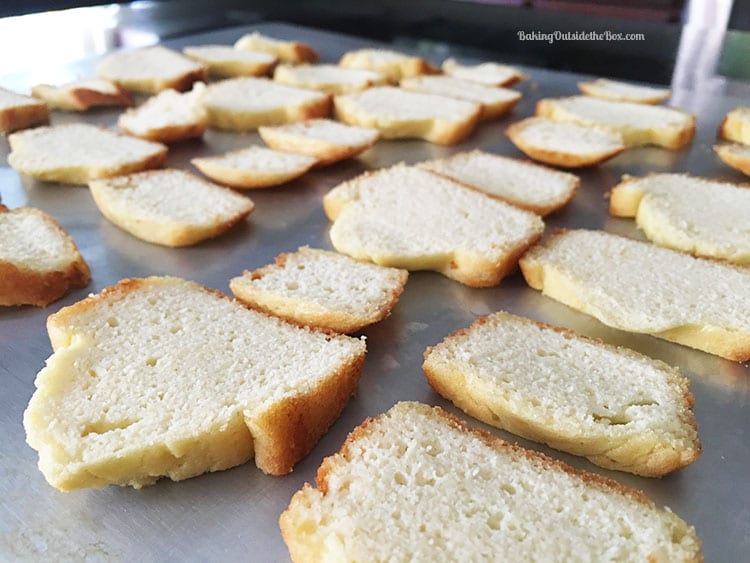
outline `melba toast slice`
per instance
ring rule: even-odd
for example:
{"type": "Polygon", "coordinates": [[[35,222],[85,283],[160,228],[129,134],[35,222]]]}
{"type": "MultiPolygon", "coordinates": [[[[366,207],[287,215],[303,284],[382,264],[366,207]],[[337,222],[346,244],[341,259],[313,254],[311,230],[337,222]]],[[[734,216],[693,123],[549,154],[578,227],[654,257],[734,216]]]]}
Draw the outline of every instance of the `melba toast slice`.
{"type": "Polygon", "coordinates": [[[448,58],[442,64],[442,69],[445,74],[452,77],[482,84],[489,86],[494,86],[498,87],[509,86],[527,78],[527,76],[515,67],[493,62],[488,62],[475,65],[464,65],[452,58],[448,58]]]}
{"type": "Polygon", "coordinates": [[[234,43],[234,49],[259,52],[263,52],[272,54],[285,63],[297,64],[316,61],[319,57],[318,53],[308,44],[296,41],[286,41],[269,37],[256,32],[244,35],[234,43]]]}
{"type": "Polygon", "coordinates": [[[335,65],[281,65],[274,71],[274,81],[292,86],[317,90],[329,94],[345,94],[365,89],[375,85],[382,85],[388,83],[385,75],[376,71],[362,69],[346,68],[335,65]]]}
{"type": "Polygon", "coordinates": [[[23,95],[0,87],[0,133],[6,134],[15,131],[48,123],[49,119],[49,113],[47,104],[33,97],[23,95]]]}
{"type": "Polygon", "coordinates": [[[611,80],[602,78],[589,81],[578,82],[578,86],[582,93],[586,95],[613,101],[629,102],[647,104],[658,104],[668,99],[671,95],[671,90],[667,89],[650,87],[632,84],[624,82],[611,80]]]}
{"type": "Polygon", "coordinates": [[[97,106],[130,106],[134,104],[130,95],[120,85],[108,80],[91,78],[89,79],[81,79],[58,86],[41,84],[31,88],[34,96],[44,101],[50,108],[81,112],[97,106]]]}
{"type": "Polygon", "coordinates": [[[369,70],[378,72],[386,76],[389,82],[397,84],[401,79],[424,74],[433,74],[438,71],[423,58],[409,55],[397,51],[385,49],[366,48],[345,53],[339,62],[340,66],[345,68],[369,70]]]}

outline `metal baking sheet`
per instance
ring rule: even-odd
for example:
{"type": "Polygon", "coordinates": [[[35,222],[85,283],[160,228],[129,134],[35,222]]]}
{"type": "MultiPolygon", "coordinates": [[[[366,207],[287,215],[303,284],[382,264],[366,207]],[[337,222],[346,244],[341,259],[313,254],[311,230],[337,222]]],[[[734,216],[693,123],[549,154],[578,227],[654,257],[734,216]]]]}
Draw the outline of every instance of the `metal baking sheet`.
{"type": "MultiPolygon", "coordinates": [[[[517,87],[525,96],[510,117],[482,126],[465,142],[448,148],[419,141],[383,141],[359,158],[314,171],[283,187],[250,193],[257,207],[248,220],[222,237],[188,248],[172,249],[145,243],[118,229],[100,215],[85,187],[40,183],[18,175],[7,166],[8,141],[0,137],[0,195],[7,206],[33,205],[53,215],[73,236],[94,274],[90,285],[43,309],[28,307],[3,308],[0,312],[0,560],[173,561],[245,560],[284,561],[289,559],[276,522],[295,491],[313,478],[322,458],[337,451],[349,431],[366,417],[379,414],[401,400],[416,400],[457,411],[429,388],[421,370],[423,350],[478,317],[502,309],[566,327],[610,343],[627,346],[681,368],[691,380],[703,453],[690,467],[657,481],[602,469],[587,462],[486,426],[492,433],[646,492],[658,505],[666,505],[698,530],[707,561],[747,561],[750,550],[750,368],[647,336],[629,334],[609,328],[529,289],[517,272],[492,289],[471,289],[432,272],[413,273],[392,317],[366,330],[368,354],[358,393],[329,432],[288,477],[265,476],[251,462],[237,468],[176,483],[166,480],[140,491],[120,487],[60,493],[48,485],[36,468],[37,456],[25,443],[21,415],[34,389],[33,378],[51,352],[45,329],[46,316],[125,277],[166,274],[184,277],[228,293],[229,278],[269,263],[278,253],[306,245],[331,249],[321,198],[331,187],[364,171],[404,161],[411,163],[476,147],[506,155],[521,156],[502,133],[509,122],[530,115],[539,97],[573,94],[582,76],[526,67],[531,78],[517,87]]],[[[634,149],[595,169],[581,171],[582,187],[570,206],[546,219],[548,233],[557,227],[599,228],[635,238],[643,238],[630,220],[608,218],[605,193],[622,175],[675,170],[740,182],[744,178],[722,165],[711,152],[717,126],[725,112],[744,103],[741,99],[699,92],[677,91],[672,102],[699,115],[695,142],[679,152],[650,148],[634,149]]],[[[308,41],[320,51],[323,61],[336,61],[347,50],[374,44],[370,41],[283,24],[267,24],[204,33],[166,42],[171,47],[209,43],[228,44],[254,29],[273,36],[308,41]]],[[[203,140],[172,146],[166,165],[190,169],[189,158],[261,143],[257,135],[208,131],[203,140]]],[[[81,115],[53,112],[52,123],[82,120],[114,126],[118,111],[102,110],[81,115]]],[[[30,87],[31,74],[0,78],[0,85],[21,89],[30,87]]],[[[95,59],[68,66],[71,77],[93,73],[95,59]]]]}

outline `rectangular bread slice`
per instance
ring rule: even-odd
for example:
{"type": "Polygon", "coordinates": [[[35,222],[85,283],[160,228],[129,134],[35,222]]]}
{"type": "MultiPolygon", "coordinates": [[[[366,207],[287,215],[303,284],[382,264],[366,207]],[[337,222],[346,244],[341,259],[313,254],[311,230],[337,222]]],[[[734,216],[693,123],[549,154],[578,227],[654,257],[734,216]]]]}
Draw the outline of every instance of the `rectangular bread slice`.
{"type": "Polygon", "coordinates": [[[528,78],[525,74],[515,67],[494,62],[487,62],[475,65],[465,65],[452,58],[448,58],[442,64],[442,69],[445,74],[449,76],[494,87],[502,87],[511,85],[528,78]]]}
{"type": "Polygon", "coordinates": [[[391,83],[397,84],[401,79],[426,74],[433,74],[438,71],[422,57],[413,56],[393,50],[383,49],[366,48],[345,53],[339,62],[340,67],[376,71],[386,76],[391,83]]]}
{"type": "Polygon", "coordinates": [[[0,88],[0,133],[6,134],[15,131],[48,123],[49,119],[49,113],[47,103],[33,97],[23,95],[13,91],[2,88],[0,88]]]}
{"type": "Polygon", "coordinates": [[[182,52],[188,57],[206,66],[210,74],[223,77],[256,76],[262,76],[271,72],[278,62],[278,58],[273,54],[264,52],[241,50],[224,45],[201,45],[185,47],[182,52]]]}
{"type": "Polygon", "coordinates": [[[597,465],[650,477],[659,477],[692,463],[699,456],[701,449],[692,408],[693,400],[688,381],[677,369],[627,349],[613,347],[566,330],[502,312],[475,321],[469,328],[459,330],[425,352],[423,368],[430,385],[439,393],[467,413],[489,424],[567,452],[586,457],[597,465]]]}
{"type": "Polygon", "coordinates": [[[316,61],[319,57],[318,53],[308,44],[296,41],[287,41],[269,37],[257,32],[253,32],[242,36],[234,43],[234,48],[239,50],[256,51],[270,53],[277,57],[283,62],[297,64],[316,61]]]}
{"type": "Polygon", "coordinates": [[[559,232],[533,248],[521,258],[520,267],[529,286],[575,309],[587,313],[607,325],[626,331],[649,334],[740,362],[750,360],[750,269],[695,257],[669,249],[599,231],[573,230],[559,232]]]}
{"type": "Polygon", "coordinates": [[[567,561],[698,562],[703,560],[696,531],[667,508],[659,508],[643,494],[595,474],[578,471],[558,461],[511,444],[478,429],[472,428],[443,410],[418,403],[399,403],[386,413],[361,424],[350,435],[338,453],[325,459],[317,472],[316,489],[307,484],[295,495],[280,519],[282,534],[294,562],[360,561],[567,561]]]}
{"type": "Polygon", "coordinates": [[[662,88],[657,88],[632,84],[624,82],[601,78],[595,80],[579,82],[578,86],[582,93],[586,95],[613,101],[629,102],[647,104],[658,104],[668,99],[671,95],[671,90],[662,88]]]}
{"type": "Polygon", "coordinates": [[[50,108],[82,112],[96,106],[133,106],[132,98],[125,89],[113,82],[106,79],[90,78],[77,80],[58,86],[42,84],[33,87],[32,92],[34,96],[44,101],[50,108]]]}
{"type": "Polygon", "coordinates": [[[317,90],[325,93],[339,95],[363,90],[375,85],[382,85],[387,83],[387,77],[379,72],[365,69],[347,68],[335,65],[281,65],[275,69],[274,80],[280,83],[297,87],[317,90]]]}

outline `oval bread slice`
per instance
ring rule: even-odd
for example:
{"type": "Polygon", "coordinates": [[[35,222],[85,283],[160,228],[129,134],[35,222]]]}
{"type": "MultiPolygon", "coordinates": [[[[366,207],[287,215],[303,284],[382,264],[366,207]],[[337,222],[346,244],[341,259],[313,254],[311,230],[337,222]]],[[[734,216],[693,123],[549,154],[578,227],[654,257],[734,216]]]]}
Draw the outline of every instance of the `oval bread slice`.
{"type": "Polygon", "coordinates": [[[0,87],[0,133],[6,134],[15,131],[49,123],[49,111],[46,103],[33,97],[23,95],[0,87]]]}
{"type": "Polygon", "coordinates": [[[750,147],[738,144],[728,144],[726,145],[718,145],[714,146],[714,150],[719,158],[727,165],[740,171],[746,175],[750,176],[750,147]]]}
{"type": "Polygon", "coordinates": [[[81,79],[58,86],[41,84],[32,88],[33,96],[43,100],[50,108],[74,111],[84,111],[97,106],[130,106],[134,104],[130,95],[120,86],[112,81],[94,78],[92,79],[81,79]]]}
{"type": "Polygon", "coordinates": [[[731,141],[746,145],[750,145],[750,107],[738,107],[731,111],[726,115],[719,128],[719,137],[731,141]]]}
{"type": "Polygon", "coordinates": [[[384,74],[390,83],[397,84],[401,79],[424,74],[433,74],[438,71],[423,58],[409,55],[394,50],[366,48],[345,53],[339,62],[340,66],[345,68],[371,70],[384,74]]]}
{"type": "Polygon", "coordinates": [[[379,72],[364,69],[346,68],[335,65],[281,65],[274,71],[274,80],[280,83],[302,88],[312,89],[331,94],[345,94],[366,89],[375,85],[382,85],[387,83],[387,77],[379,72]]]}
{"type": "Polygon", "coordinates": [[[277,57],[270,53],[235,49],[230,46],[220,45],[202,45],[198,46],[190,46],[183,49],[183,53],[188,57],[206,66],[211,74],[224,77],[255,76],[262,76],[267,74],[274,68],[278,61],[277,57]]]}
{"type": "Polygon", "coordinates": [[[257,32],[244,35],[234,43],[234,48],[240,50],[256,51],[274,54],[280,60],[286,63],[297,64],[316,61],[319,57],[318,53],[309,45],[301,42],[280,40],[263,35],[257,32]]]}
{"type": "Polygon", "coordinates": [[[577,83],[580,90],[584,95],[615,101],[629,102],[647,104],[658,104],[668,99],[671,95],[671,90],[667,89],[650,87],[632,84],[624,82],[600,78],[594,80],[581,82],[577,83]]]}
{"type": "Polygon", "coordinates": [[[464,65],[452,58],[448,58],[442,64],[442,70],[446,75],[471,82],[475,82],[489,86],[495,86],[500,87],[512,85],[527,78],[527,76],[515,67],[492,62],[483,63],[475,65],[464,65]]]}

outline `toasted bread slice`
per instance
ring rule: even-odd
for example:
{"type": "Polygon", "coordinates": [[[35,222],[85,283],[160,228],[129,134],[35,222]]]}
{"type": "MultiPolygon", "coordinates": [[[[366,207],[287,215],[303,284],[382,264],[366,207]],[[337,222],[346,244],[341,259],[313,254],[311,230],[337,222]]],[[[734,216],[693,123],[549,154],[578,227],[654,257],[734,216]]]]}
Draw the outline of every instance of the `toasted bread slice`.
{"type": "Polygon", "coordinates": [[[729,144],[725,145],[715,145],[714,150],[719,158],[727,165],[740,171],[746,175],[750,175],[750,147],[738,144],[729,144]]]}
{"type": "Polygon", "coordinates": [[[567,452],[586,457],[597,465],[649,477],[659,477],[692,463],[700,454],[701,448],[692,407],[694,399],[689,390],[689,381],[677,369],[627,349],[613,347],[579,336],[571,331],[500,312],[476,321],[469,328],[460,330],[425,352],[424,371],[431,387],[467,413],[489,424],[567,452]]]}
{"type": "Polygon", "coordinates": [[[271,187],[288,182],[306,173],[318,161],[313,157],[287,152],[278,151],[258,146],[253,146],[216,156],[191,159],[192,164],[208,177],[216,181],[233,187],[242,189],[271,187]]]}
{"type": "Polygon", "coordinates": [[[750,360],[750,269],[691,256],[677,251],[599,231],[574,230],[559,233],[533,248],[521,258],[520,265],[524,276],[531,287],[577,310],[587,313],[607,325],[626,331],[649,334],[740,362],[750,360]]]}
{"type": "Polygon", "coordinates": [[[472,287],[487,287],[497,285],[503,277],[515,268],[518,257],[541,236],[544,224],[538,216],[486,196],[453,181],[420,169],[401,165],[364,174],[337,186],[324,197],[324,210],[333,223],[329,235],[336,250],[355,258],[382,265],[413,270],[433,270],[472,287]]]}
{"type": "Polygon", "coordinates": [[[456,154],[450,157],[418,163],[418,167],[451,179],[500,200],[541,215],[546,215],[565,206],[573,197],[580,183],[579,178],[572,174],[554,170],[528,162],[475,150],[456,154]]]}
{"type": "Polygon", "coordinates": [[[540,100],[536,107],[536,115],[563,122],[570,122],[586,126],[599,126],[620,133],[626,146],[631,147],[647,145],[655,145],[671,149],[678,149],[691,142],[695,133],[696,120],[695,116],[677,109],[626,102],[614,102],[586,96],[571,96],[573,97],[540,100]]]}
{"type": "Polygon", "coordinates": [[[282,85],[266,79],[252,78],[248,77],[224,80],[210,85],[204,97],[204,106],[208,112],[209,122],[212,127],[236,131],[250,131],[264,125],[278,125],[318,117],[327,117],[331,110],[331,97],[323,93],[282,85]]]}
{"type": "Polygon", "coordinates": [[[89,186],[96,205],[105,217],[130,234],[145,241],[172,247],[191,245],[222,234],[248,215],[254,208],[253,202],[247,198],[181,170],[166,169],[145,172],[90,182],[89,186]]]}
{"type": "Polygon", "coordinates": [[[731,111],[726,115],[719,128],[719,137],[731,141],[746,145],[750,145],[750,107],[738,107],[731,111]]]}
{"type": "Polygon", "coordinates": [[[203,65],[186,57],[175,51],[159,46],[153,46],[125,52],[118,52],[110,55],[100,62],[97,68],[97,75],[102,78],[116,82],[127,90],[147,94],[154,94],[166,89],[173,89],[179,91],[188,90],[195,81],[206,81],[207,68],[203,65]]]}
{"type": "Polygon", "coordinates": [[[266,52],[275,55],[281,61],[287,63],[297,64],[316,61],[319,57],[318,53],[309,45],[301,42],[293,41],[285,41],[271,38],[256,32],[242,36],[234,45],[235,49],[242,50],[266,52]]]}
{"type": "Polygon", "coordinates": [[[230,46],[220,45],[202,45],[185,47],[182,52],[188,57],[206,66],[210,74],[223,77],[260,76],[269,74],[278,63],[278,59],[274,54],[258,51],[251,51],[235,49],[230,46]]]}
{"type": "Polygon", "coordinates": [[[339,62],[339,65],[346,68],[376,71],[385,75],[390,83],[397,84],[401,79],[426,74],[434,74],[439,71],[423,58],[409,55],[394,50],[367,48],[345,53],[339,62]]]}
{"type": "Polygon", "coordinates": [[[610,200],[610,214],[622,217],[633,217],[649,239],[659,245],[702,256],[726,260],[740,264],[750,265],[750,230],[743,227],[750,217],[750,187],[680,174],[653,174],[641,178],[625,177],[621,183],[612,189],[610,200]]]}
{"type": "Polygon", "coordinates": [[[6,134],[15,131],[48,123],[49,119],[48,105],[44,102],[32,97],[23,95],[0,87],[0,133],[6,134]]]}
{"type": "Polygon", "coordinates": [[[374,87],[358,93],[335,97],[334,104],[337,117],[348,124],[374,128],[380,130],[384,138],[419,138],[439,144],[454,144],[464,139],[472,133],[482,113],[482,105],[447,97],[408,91],[393,87],[374,87]]]}
{"type": "Polygon", "coordinates": [[[474,65],[464,65],[452,58],[448,58],[442,64],[442,69],[445,74],[452,77],[491,86],[503,87],[511,85],[528,78],[525,74],[518,69],[514,67],[502,64],[491,62],[474,65]]]}
{"type": "Polygon", "coordinates": [[[90,279],[90,270],[71,237],[52,217],[41,211],[30,207],[18,208],[11,210],[0,204],[0,305],[8,306],[28,304],[43,307],[63,296],[71,287],[85,287],[90,279]]]}
{"type": "Polygon", "coordinates": [[[213,290],[177,278],[155,277],[143,279],[127,279],[49,317],[47,327],[54,352],[36,379],[36,389],[23,416],[28,443],[39,452],[39,468],[51,485],[63,491],[116,484],[141,488],[164,476],[176,481],[242,464],[254,457],[258,468],[272,475],[286,474],[314,445],[342,411],[357,384],[365,354],[365,343],[357,339],[314,332],[249,309],[213,290]]]}
{"type": "Polygon", "coordinates": [[[275,258],[275,264],[265,266],[252,272],[245,271],[242,276],[231,279],[230,287],[234,295],[242,302],[254,308],[298,324],[343,333],[355,332],[388,316],[398,300],[408,279],[408,271],[385,267],[359,261],[335,252],[301,247],[294,253],[284,253],[275,258]]]}
{"type": "Polygon", "coordinates": [[[160,166],[166,157],[167,147],[161,144],[116,134],[110,130],[86,124],[75,123],[65,125],[42,127],[9,135],[11,151],[8,157],[8,164],[19,172],[41,180],[85,185],[91,179],[111,177],[160,166]]]}
{"type": "Polygon", "coordinates": [[[497,119],[511,110],[522,97],[520,93],[509,89],[486,86],[481,84],[447,76],[420,76],[401,80],[400,85],[403,89],[455,98],[481,104],[482,108],[481,120],[485,121],[497,119]]]}
{"type": "Polygon", "coordinates": [[[317,159],[316,166],[322,166],[358,155],[375,144],[381,137],[379,130],[363,127],[359,127],[342,124],[328,119],[311,119],[301,122],[273,127],[259,127],[259,133],[264,142],[271,147],[277,150],[308,155],[317,159]]]}
{"type": "Polygon", "coordinates": [[[547,118],[533,117],[516,122],[507,128],[506,134],[517,148],[533,159],[548,164],[571,168],[591,166],[599,164],[614,157],[626,149],[621,133],[604,128],[579,125],[569,122],[558,122],[547,118]]]}
{"type": "Polygon", "coordinates": [[[354,561],[647,561],[702,562],[700,543],[694,530],[668,509],[657,508],[645,495],[597,475],[584,472],[471,427],[441,409],[417,403],[399,403],[384,414],[364,422],[351,433],[338,453],[324,460],[316,476],[317,489],[307,484],[295,494],[279,521],[282,533],[293,562],[354,561]]]}
{"type": "Polygon", "coordinates": [[[42,84],[32,87],[32,94],[46,103],[48,108],[83,112],[93,107],[104,106],[129,106],[133,105],[132,97],[119,85],[108,80],[93,78],[81,79],[58,86],[42,84]]]}
{"type": "Polygon", "coordinates": [[[624,82],[600,78],[595,80],[579,82],[578,86],[581,92],[586,95],[613,101],[629,102],[647,104],[658,104],[668,99],[671,95],[671,89],[658,88],[636,85],[624,82]]]}
{"type": "Polygon", "coordinates": [[[386,76],[379,72],[364,69],[346,68],[335,65],[281,65],[274,71],[274,80],[280,83],[302,88],[312,89],[331,94],[345,94],[363,90],[372,86],[386,84],[388,81],[386,76]]]}

